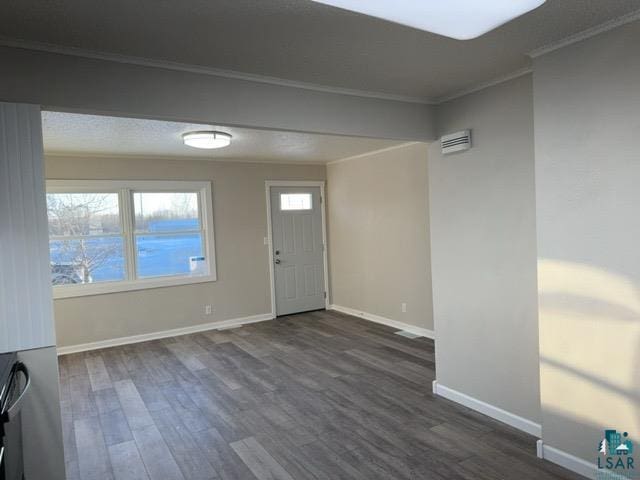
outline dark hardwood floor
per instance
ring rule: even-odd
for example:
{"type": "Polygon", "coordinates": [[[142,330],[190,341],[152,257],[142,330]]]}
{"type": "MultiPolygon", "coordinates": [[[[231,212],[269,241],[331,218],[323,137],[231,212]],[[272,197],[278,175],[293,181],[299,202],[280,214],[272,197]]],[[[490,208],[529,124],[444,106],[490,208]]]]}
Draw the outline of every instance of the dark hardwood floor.
{"type": "Polygon", "coordinates": [[[65,356],[59,358],[67,479],[186,479],[264,480],[415,479],[520,479],[529,480],[582,478],[535,457],[535,439],[470,410],[432,395],[431,383],[434,378],[434,343],[427,339],[408,339],[394,334],[392,329],[331,311],[297,315],[223,331],[207,332],[65,356]]]}

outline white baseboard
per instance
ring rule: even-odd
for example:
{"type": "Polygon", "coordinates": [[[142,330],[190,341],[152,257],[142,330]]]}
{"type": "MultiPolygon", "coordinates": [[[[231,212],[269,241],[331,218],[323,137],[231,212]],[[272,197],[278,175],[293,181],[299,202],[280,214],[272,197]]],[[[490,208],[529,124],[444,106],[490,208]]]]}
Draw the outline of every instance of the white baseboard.
{"type": "Polygon", "coordinates": [[[440,384],[434,380],[433,385],[433,392],[438,395],[465,406],[529,434],[541,438],[541,425],[525,418],[512,413],[445,386],[440,384]]]}
{"type": "Polygon", "coordinates": [[[88,343],[69,346],[58,347],[57,350],[58,355],[62,355],[117,346],[182,335],[217,329],[224,329],[273,319],[275,317],[270,313],[262,314],[202,324],[186,327],[167,330],[145,334],[123,337],[88,343]]]}
{"type": "Polygon", "coordinates": [[[421,336],[433,339],[435,338],[435,333],[431,330],[415,326],[402,322],[390,319],[377,315],[338,305],[329,305],[329,309],[350,315],[362,318],[366,320],[385,325],[412,333],[421,336]]]}
{"type": "MultiPolygon", "coordinates": [[[[537,456],[581,475],[589,479],[596,480],[598,469],[596,465],[573,455],[551,446],[544,444],[543,440],[538,440],[537,445],[537,456]]],[[[607,477],[612,479],[619,478],[621,480],[626,477],[616,475],[612,472],[607,471],[607,477]]]]}

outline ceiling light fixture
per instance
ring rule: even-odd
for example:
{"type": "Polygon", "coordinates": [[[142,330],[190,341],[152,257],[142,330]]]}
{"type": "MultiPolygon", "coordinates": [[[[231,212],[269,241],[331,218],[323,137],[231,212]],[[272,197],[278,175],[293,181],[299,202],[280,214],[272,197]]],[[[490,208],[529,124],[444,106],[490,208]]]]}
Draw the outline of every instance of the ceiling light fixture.
{"type": "Polygon", "coordinates": [[[478,37],[542,5],[547,0],[393,0],[313,0],[317,2],[379,18],[459,40],[466,40],[478,37]]]}
{"type": "Polygon", "coordinates": [[[232,137],[231,135],[223,132],[213,131],[196,131],[184,133],[182,137],[185,145],[196,148],[207,149],[213,149],[226,147],[230,145],[232,137]]]}

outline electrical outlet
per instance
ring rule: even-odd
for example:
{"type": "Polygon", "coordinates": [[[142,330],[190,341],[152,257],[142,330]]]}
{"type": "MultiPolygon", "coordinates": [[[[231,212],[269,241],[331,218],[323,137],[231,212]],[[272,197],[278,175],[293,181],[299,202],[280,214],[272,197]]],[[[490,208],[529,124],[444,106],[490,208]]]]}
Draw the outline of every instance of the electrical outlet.
{"type": "Polygon", "coordinates": [[[205,314],[207,315],[211,315],[212,313],[212,306],[210,305],[205,305],[205,314]]]}
{"type": "Polygon", "coordinates": [[[401,309],[402,313],[406,313],[407,311],[407,304],[405,303],[401,303],[401,309]]]}

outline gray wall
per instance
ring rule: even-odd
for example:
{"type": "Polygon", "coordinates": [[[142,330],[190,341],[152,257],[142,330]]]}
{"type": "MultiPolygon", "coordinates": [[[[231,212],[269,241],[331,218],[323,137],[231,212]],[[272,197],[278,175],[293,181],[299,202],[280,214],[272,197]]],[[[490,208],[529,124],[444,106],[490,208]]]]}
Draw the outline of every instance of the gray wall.
{"type": "MultiPolygon", "coordinates": [[[[25,399],[25,403],[22,411],[23,447],[26,479],[65,480],[65,462],[63,452],[63,442],[58,374],[57,353],[55,346],[23,351],[19,353],[19,359],[27,365],[32,379],[31,391],[25,399]]],[[[66,404],[65,408],[70,409],[70,405],[66,404]]]]}
{"type": "Polygon", "coordinates": [[[331,298],[333,304],[402,322],[433,331],[428,209],[427,144],[417,143],[328,165],[327,200],[329,231],[331,298]],[[406,303],[407,311],[402,313],[401,303],[406,303]]]}
{"type": "Polygon", "coordinates": [[[637,142],[640,137],[640,22],[635,22],[536,59],[534,80],[536,176],[539,276],[541,386],[543,439],[546,444],[559,448],[593,463],[596,455],[595,446],[607,427],[629,432],[635,442],[640,440],[640,225],[640,149],[637,142]]]}
{"type": "Polygon", "coordinates": [[[535,422],[540,420],[538,369],[538,345],[536,271],[533,114],[531,76],[528,75],[444,104],[438,111],[439,133],[444,134],[466,128],[472,128],[473,147],[470,151],[443,157],[438,143],[432,144],[429,151],[429,187],[430,195],[433,299],[436,336],[436,358],[438,383],[535,422]]]}
{"type": "Polygon", "coordinates": [[[148,333],[243,317],[270,313],[269,252],[263,240],[267,235],[265,180],[325,180],[325,165],[296,165],[260,164],[185,159],[57,157],[46,158],[46,175],[48,179],[111,179],[208,180],[212,182],[217,274],[218,280],[214,282],[55,300],[55,318],[58,346],[67,346],[148,333]],[[206,304],[213,305],[213,315],[205,315],[206,304]]]}
{"type": "Polygon", "coordinates": [[[429,140],[434,138],[433,107],[428,105],[324,92],[186,72],[6,47],[0,47],[0,65],[11,66],[3,69],[0,79],[0,100],[40,104],[48,108],[134,117],[300,131],[408,140],[429,140]]]}

